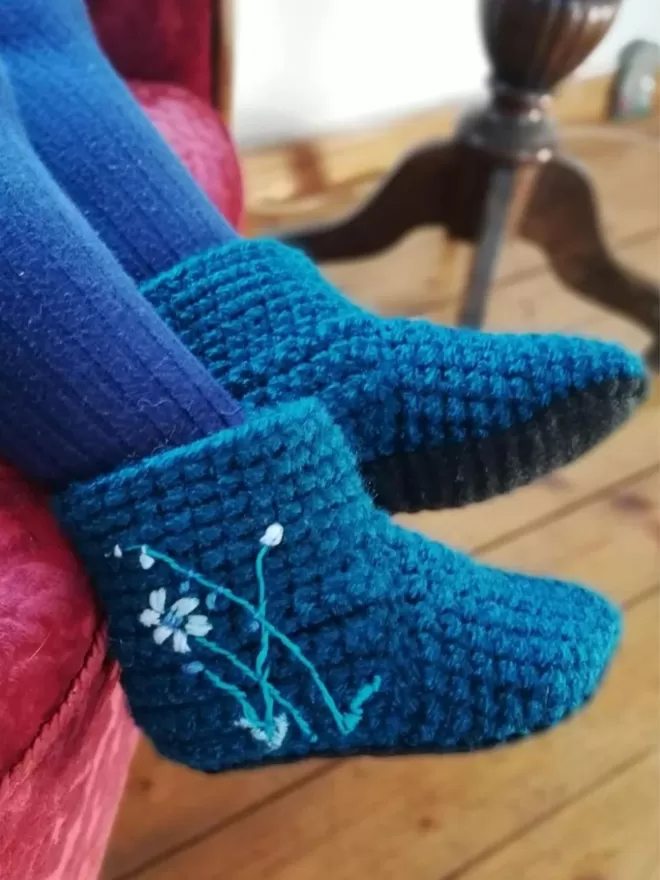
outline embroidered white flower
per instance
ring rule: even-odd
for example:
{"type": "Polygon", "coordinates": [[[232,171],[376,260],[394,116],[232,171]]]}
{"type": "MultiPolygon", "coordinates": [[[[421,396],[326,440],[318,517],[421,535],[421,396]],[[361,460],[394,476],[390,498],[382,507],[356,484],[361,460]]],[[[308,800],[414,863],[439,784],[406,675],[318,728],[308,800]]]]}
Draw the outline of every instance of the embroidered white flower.
{"type": "Polygon", "coordinates": [[[173,640],[173,649],[179,653],[189,653],[188,636],[204,637],[211,631],[212,626],[205,615],[191,613],[199,606],[199,599],[192,597],[184,597],[177,600],[166,611],[166,590],[162,588],[150,593],[149,600],[150,607],[142,612],[138,620],[146,627],[155,627],[153,637],[156,644],[161,645],[171,636],[173,640]]]}
{"type": "Polygon", "coordinates": [[[279,545],[283,539],[284,530],[282,525],[276,522],[268,526],[264,534],[260,539],[261,544],[268,547],[274,547],[279,545]]]}
{"type": "Polygon", "coordinates": [[[235,726],[241,729],[247,730],[255,741],[265,744],[269,752],[275,751],[281,747],[285,739],[289,729],[289,722],[286,716],[283,714],[277,716],[274,720],[274,729],[270,736],[260,727],[256,726],[243,717],[237,722],[235,722],[235,726]]]}

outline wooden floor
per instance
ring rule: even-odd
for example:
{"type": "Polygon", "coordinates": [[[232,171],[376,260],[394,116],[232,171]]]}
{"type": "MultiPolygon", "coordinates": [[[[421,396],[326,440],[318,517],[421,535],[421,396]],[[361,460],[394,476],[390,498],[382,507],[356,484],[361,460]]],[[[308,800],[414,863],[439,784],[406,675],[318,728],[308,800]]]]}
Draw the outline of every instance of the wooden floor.
{"type": "MultiPolygon", "coordinates": [[[[600,695],[582,715],[547,735],[491,753],[462,757],[327,761],[212,778],[195,774],[158,759],[145,742],[140,745],[107,859],[106,880],[460,880],[658,880],[659,619],[658,614],[658,405],[656,396],[622,431],[580,462],[510,496],[464,510],[406,518],[405,523],[471,551],[491,563],[588,582],[624,605],[626,617],[624,646],[600,695]]],[[[650,273],[658,273],[658,157],[653,128],[646,125],[623,131],[588,132],[570,138],[569,148],[591,167],[601,193],[608,235],[621,259],[650,273]]],[[[499,329],[558,329],[620,340],[640,349],[646,334],[560,288],[531,249],[516,243],[507,250],[489,310],[489,326],[499,329]]],[[[438,271],[447,263],[437,232],[416,234],[384,258],[333,269],[332,274],[353,297],[387,313],[408,310],[411,302],[444,322],[453,320],[457,302],[445,286],[438,290],[438,271]]],[[[349,202],[357,194],[345,188],[311,205],[322,213],[349,202]]]]}

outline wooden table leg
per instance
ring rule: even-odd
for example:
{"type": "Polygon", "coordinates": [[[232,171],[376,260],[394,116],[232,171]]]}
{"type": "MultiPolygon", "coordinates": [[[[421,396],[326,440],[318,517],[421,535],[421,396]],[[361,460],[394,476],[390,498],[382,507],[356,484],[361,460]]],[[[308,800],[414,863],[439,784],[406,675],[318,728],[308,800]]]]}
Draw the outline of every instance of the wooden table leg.
{"type": "Polygon", "coordinates": [[[654,346],[648,358],[657,358],[660,335],[660,285],[624,266],[615,258],[606,242],[600,219],[596,193],[585,171],[576,163],[566,158],[557,157],[540,171],[533,194],[521,220],[520,235],[537,245],[548,258],[553,269],[564,283],[587,298],[637,321],[653,335],[654,346]]]}

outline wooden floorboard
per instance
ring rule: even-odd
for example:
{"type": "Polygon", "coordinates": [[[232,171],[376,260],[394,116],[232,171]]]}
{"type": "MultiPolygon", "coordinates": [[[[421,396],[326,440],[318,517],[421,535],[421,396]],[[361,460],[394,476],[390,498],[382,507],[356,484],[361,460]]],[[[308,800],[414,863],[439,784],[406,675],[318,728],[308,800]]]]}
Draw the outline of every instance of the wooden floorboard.
{"type": "Polygon", "coordinates": [[[139,866],[172,850],[201,838],[252,807],[266,801],[275,793],[282,793],[309,779],[313,779],[323,764],[316,762],[278,768],[270,768],[260,773],[232,774],[222,778],[196,773],[160,758],[146,741],[142,741],[135,756],[121,811],[115,826],[112,845],[106,860],[104,877],[113,879],[127,875],[139,866]]]}
{"type": "MultiPolygon", "coordinates": [[[[656,396],[626,427],[579,462],[513,494],[468,509],[399,518],[404,525],[476,553],[488,563],[587,582],[624,605],[626,622],[624,644],[599,697],[583,713],[547,735],[490,753],[458,757],[323,762],[208,778],[160,760],[145,743],[140,746],[106,863],[106,880],[402,880],[657,880],[657,758],[660,718],[658,699],[658,533],[659,409],[656,396]]],[[[590,133],[573,138],[570,145],[591,168],[604,200],[605,223],[619,258],[648,273],[658,273],[658,164],[643,124],[636,148],[624,134],[599,139],[590,133]]],[[[508,247],[489,306],[488,325],[499,330],[559,330],[616,339],[640,350],[648,338],[637,327],[565,290],[545,269],[540,255],[524,244],[508,247]]],[[[438,288],[443,246],[437,232],[418,232],[386,257],[332,268],[330,274],[358,300],[385,313],[402,313],[413,289],[431,318],[449,323],[456,312],[456,298],[438,288]]],[[[345,188],[333,203],[356,197],[345,188]]]]}
{"type": "Polygon", "coordinates": [[[658,752],[654,749],[613,770],[608,778],[546,819],[538,822],[492,856],[465,870],[453,873],[451,880],[499,880],[506,877],[521,880],[556,880],[563,877],[572,878],[619,880],[649,880],[658,858],[657,818],[658,814],[658,752]]]}

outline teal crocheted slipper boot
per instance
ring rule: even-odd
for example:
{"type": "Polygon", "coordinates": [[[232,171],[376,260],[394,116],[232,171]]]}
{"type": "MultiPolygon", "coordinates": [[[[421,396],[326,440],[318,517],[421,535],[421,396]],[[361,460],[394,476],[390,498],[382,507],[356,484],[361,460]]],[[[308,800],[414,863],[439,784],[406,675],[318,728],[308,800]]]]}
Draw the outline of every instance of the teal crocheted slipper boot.
{"type": "Polygon", "coordinates": [[[442,508],[482,500],[524,484],[582,455],[622,424],[645,395],[646,379],[642,360],[613,344],[554,335],[503,335],[440,327],[427,322],[379,318],[362,310],[342,297],[301,253],[270,241],[239,241],[190,260],[143,287],[143,292],[185,344],[244,407],[255,409],[305,397],[321,399],[358,454],[360,468],[379,505],[392,512],[442,508]]]}
{"type": "Polygon", "coordinates": [[[251,418],[247,424],[68,489],[57,501],[59,515],[88,568],[107,610],[112,647],[121,664],[124,685],[134,717],[165,756],[203,770],[215,771],[320,755],[440,752],[483,748],[550,727],[580,707],[595,692],[619,639],[618,611],[597,595],[578,586],[494,570],[394,525],[366,494],[343,435],[318,402],[300,401],[251,418]]]}

